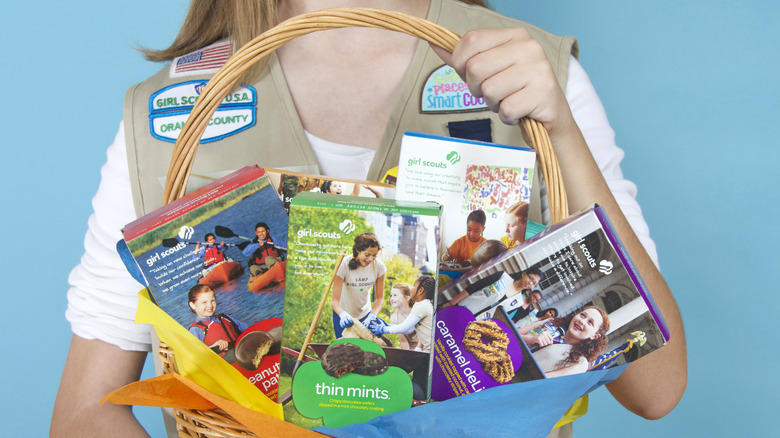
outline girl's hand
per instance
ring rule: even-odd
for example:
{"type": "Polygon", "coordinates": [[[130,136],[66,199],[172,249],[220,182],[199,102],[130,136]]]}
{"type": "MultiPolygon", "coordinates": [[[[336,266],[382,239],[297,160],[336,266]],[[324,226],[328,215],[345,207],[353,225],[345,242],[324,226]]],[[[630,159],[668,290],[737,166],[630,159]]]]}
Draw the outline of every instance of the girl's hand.
{"type": "Polygon", "coordinates": [[[387,324],[382,320],[377,318],[370,323],[368,327],[371,332],[378,336],[389,333],[387,324]]]}
{"type": "Polygon", "coordinates": [[[346,311],[342,311],[338,314],[340,319],[339,323],[341,328],[345,328],[353,325],[354,323],[353,318],[346,311]]]}
{"type": "Polygon", "coordinates": [[[379,319],[373,312],[369,312],[365,319],[361,322],[364,326],[368,328],[370,326],[371,322],[376,320],[379,319]]]}
{"type": "Polygon", "coordinates": [[[545,331],[539,335],[521,334],[524,342],[529,346],[534,344],[538,344],[541,348],[542,347],[552,344],[553,340],[551,335],[545,331]]]}
{"type": "Polygon", "coordinates": [[[542,47],[525,29],[517,28],[487,29],[470,31],[464,35],[451,54],[445,50],[432,45],[433,50],[467,82],[472,95],[484,98],[490,109],[497,113],[503,122],[509,125],[519,124],[521,117],[529,117],[543,123],[552,138],[576,125],[563,92],[542,47]]]}
{"type": "Polygon", "coordinates": [[[547,346],[552,344],[553,343],[553,339],[551,335],[546,331],[534,337],[534,340],[531,342],[537,344],[541,347],[547,346]]]}
{"type": "Polygon", "coordinates": [[[219,350],[222,351],[228,350],[229,344],[227,341],[223,340],[218,340],[208,348],[210,348],[218,347],[219,350]]]}

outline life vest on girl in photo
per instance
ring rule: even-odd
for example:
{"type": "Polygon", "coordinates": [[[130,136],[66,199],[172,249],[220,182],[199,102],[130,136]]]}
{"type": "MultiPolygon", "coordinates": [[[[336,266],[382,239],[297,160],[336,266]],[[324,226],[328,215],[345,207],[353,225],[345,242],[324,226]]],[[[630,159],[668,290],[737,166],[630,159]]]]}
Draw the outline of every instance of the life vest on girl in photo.
{"type": "Polygon", "coordinates": [[[189,328],[197,327],[204,331],[204,344],[209,346],[220,340],[228,340],[228,350],[218,351],[216,347],[214,349],[216,353],[220,355],[220,357],[224,357],[228,351],[234,348],[236,340],[240,334],[237,326],[227,315],[221,314],[213,316],[219,321],[196,321],[191,324],[189,328]]]}
{"type": "Polygon", "coordinates": [[[208,267],[215,265],[220,262],[225,261],[225,256],[223,252],[219,249],[217,245],[207,246],[204,253],[205,265],[208,267]]]}
{"type": "Polygon", "coordinates": [[[258,248],[257,248],[250,258],[249,257],[248,266],[250,267],[254,265],[261,265],[266,264],[266,257],[270,257],[281,258],[278,250],[274,246],[272,241],[268,240],[258,248]]]}

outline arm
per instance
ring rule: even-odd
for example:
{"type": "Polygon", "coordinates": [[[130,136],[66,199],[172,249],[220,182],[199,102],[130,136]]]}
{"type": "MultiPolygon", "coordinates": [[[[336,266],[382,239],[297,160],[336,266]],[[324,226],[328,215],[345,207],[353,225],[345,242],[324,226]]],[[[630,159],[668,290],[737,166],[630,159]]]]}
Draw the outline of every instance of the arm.
{"type": "Polygon", "coordinates": [[[361,184],[354,183],[353,186],[352,192],[349,194],[352,196],[359,196],[361,186],[359,185],[361,184]]]}
{"type": "Polygon", "coordinates": [[[197,326],[193,326],[188,329],[189,332],[199,340],[203,343],[205,338],[205,334],[204,332],[201,328],[197,326]]]}
{"type": "Polygon", "coordinates": [[[378,315],[384,303],[384,299],[385,279],[386,275],[382,274],[381,276],[377,278],[375,285],[375,300],[372,307],[371,311],[374,315],[378,315]]]}
{"type": "MultiPolygon", "coordinates": [[[[464,290],[460,292],[448,302],[442,305],[441,308],[450,307],[456,305],[461,301],[471,295],[496,282],[502,275],[504,271],[498,271],[473,283],[466,286],[464,290]]],[[[501,299],[497,300],[501,302],[501,299]]]]}
{"type": "Polygon", "coordinates": [[[588,366],[587,362],[584,363],[579,363],[551,371],[545,373],[545,376],[549,378],[554,377],[563,376],[581,373],[588,371],[588,366]]]}
{"type": "Polygon", "coordinates": [[[443,304],[441,307],[442,309],[456,305],[461,301],[470,295],[468,290],[464,290],[459,293],[452,299],[448,302],[443,304]]]}
{"type": "Polygon", "coordinates": [[[368,185],[364,185],[363,187],[373,193],[376,198],[383,198],[382,194],[378,191],[372,187],[368,185]]]}
{"type": "Polygon", "coordinates": [[[548,131],[561,167],[570,209],[576,211],[596,202],[605,209],[640,273],[669,325],[672,337],[666,346],[632,363],[617,381],[607,385],[613,396],[628,409],[646,418],[660,418],[672,410],[680,400],[687,384],[687,362],[684,332],[679,310],[669,288],[623,214],[573,117],[567,101],[539,44],[532,40],[526,31],[518,29],[472,31],[463,37],[451,56],[440,49],[434,50],[466,80],[473,95],[483,96],[490,107],[506,124],[517,124],[522,117],[528,116],[543,123],[548,131]]]}
{"type": "Polygon", "coordinates": [[[340,305],[340,301],[343,287],[343,279],[337,275],[334,277],[333,286],[331,305],[332,309],[336,314],[340,314],[343,310],[340,305]]]}
{"type": "MultiPolygon", "coordinates": [[[[536,323],[530,324],[520,328],[518,331],[526,345],[531,346],[529,345],[537,344],[541,347],[547,346],[552,344],[553,339],[551,335],[546,331],[545,331],[538,335],[530,335],[529,332],[534,328],[544,323],[544,321],[537,321],[536,323]]],[[[547,372],[546,375],[551,376],[547,372]]],[[[587,367],[586,369],[583,371],[587,371],[587,367]]]]}
{"type": "MultiPolygon", "coordinates": [[[[339,316],[339,325],[343,328],[354,325],[354,322],[352,316],[340,306],[340,302],[343,286],[343,279],[339,275],[335,275],[333,283],[333,291],[331,303],[332,310],[339,316]]],[[[343,262],[341,266],[344,266],[343,262]]]]}
{"type": "Polygon", "coordinates": [[[252,242],[247,245],[242,251],[242,253],[245,257],[249,258],[260,246],[260,244],[255,242],[252,242]]]}
{"type": "Polygon", "coordinates": [[[101,182],[93,201],[94,212],[89,219],[89,227],[85,239],[85,253],[80,263],[70,274],[69,281],[72,286],[68,292],[68,308],[66,315],[74,332],[51,419],[51,436],[147,436],[134,417],[130,407],[109,404],[99,405],[99,400],[110,391],[138,379],[150,344],[149,326],[133,323],[138,300],[137,292],[141,287],[127,272],[115,248],[116,241],[121,238],[121,228],[136,217],[133,207],[123,129],[122,124],[107,154],[107,160],[101,171],[101,182]]]}
{"type": "Polygon", "coordinates": [[[454,258],[450,251],[450,248],[447,248],[443,255],[442,253],[441,260],[443,262],[448,262],[453,260],[454,258]]]}
{"type": "Polygon", "coordinates": [[[144,437],[148,436],[133,415],[131,407],[106,403],[100,406],[99,402],[108,392],[137,380],[140,376],[146,356],[146,352],[126,351],[100,340],[89,340],[73,335],[62,378],[53,411],[50,433],[52,437],[67,436],[83,436],[144,437]]]}
{"type": "Polygon", "coordinates": [[[420,315],[410,314],[405,319],[402,323],[396,325],[392,325],[382,326],[385,328],[381,331],[386,334],[408,334],[412,333],[415,329],[417,323],[422,319],[420,315]]]}

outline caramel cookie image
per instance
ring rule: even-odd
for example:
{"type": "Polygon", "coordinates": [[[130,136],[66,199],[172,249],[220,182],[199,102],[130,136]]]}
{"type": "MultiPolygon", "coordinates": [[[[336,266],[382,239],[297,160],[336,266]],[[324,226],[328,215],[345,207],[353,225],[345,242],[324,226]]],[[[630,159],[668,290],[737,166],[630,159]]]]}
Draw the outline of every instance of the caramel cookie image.
{"type": "Polygon", "coordinates": [[[504,383],[511,381],[515,374],[513,364],[510,356],[505,351],[500,360],[487,362],[483,364],[483,370],[497,382],[504,383]]]}
{"type": "Polygon", "coordinates": [[[470,322],[464,331],[463,345],[482,365],[483,370],[497,382],[502,383],[508,383],[514,376],[514,369],[511,358],[507,352],[509,341],[507,334],[492,320],[470,322]]]}

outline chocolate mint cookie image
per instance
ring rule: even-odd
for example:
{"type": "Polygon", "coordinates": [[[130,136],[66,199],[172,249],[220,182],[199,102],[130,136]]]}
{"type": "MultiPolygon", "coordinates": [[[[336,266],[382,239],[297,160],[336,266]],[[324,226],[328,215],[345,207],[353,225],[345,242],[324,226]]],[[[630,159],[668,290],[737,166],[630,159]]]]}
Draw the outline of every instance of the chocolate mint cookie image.
{"type": "Polygon", "coordinates": [[[371,352],[364,352],[364,365],[361,367],[354,370],[354,373],[367,376],[375,376],[384,373],[388,368],[388,363],[386,358],[379,354],[371,352]]]}
{"type": "Polygon", "coordinates": [[[365,354],[361,348],[356,345],[349,343],[337,343],[329,346],[326,350],[322,357],[321,364],[324,371],[329,375],[338,378],[345,374],[353,371],[365,365],[365,354]]]}

